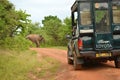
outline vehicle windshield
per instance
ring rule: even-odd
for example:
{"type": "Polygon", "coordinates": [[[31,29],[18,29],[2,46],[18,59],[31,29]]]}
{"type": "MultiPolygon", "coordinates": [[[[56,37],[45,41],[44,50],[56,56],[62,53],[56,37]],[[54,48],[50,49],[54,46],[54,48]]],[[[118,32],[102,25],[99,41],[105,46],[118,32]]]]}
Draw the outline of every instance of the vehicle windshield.
{"type": "Polygon", "coordinates": [[[107,2],[104,2],[100,3],[95,3],[95,18],[96,32],[100,33],[98,32],[102,33],[101,32],[103,33],[104,32],[110,32],[109,18],[108,9],[108,3],[107,2]]]}

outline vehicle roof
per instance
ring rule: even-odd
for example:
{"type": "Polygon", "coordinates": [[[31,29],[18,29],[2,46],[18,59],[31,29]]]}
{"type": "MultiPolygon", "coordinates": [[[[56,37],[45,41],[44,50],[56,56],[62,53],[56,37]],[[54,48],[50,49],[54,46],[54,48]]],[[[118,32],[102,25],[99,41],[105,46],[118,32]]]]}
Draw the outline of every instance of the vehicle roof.
{"type": "MultiPolygon", "coordinates": [[[[107,0],[75,0],[74,4],[72,5],[71,10],[74,11],[77,9],[78,2],[85,2],[89,1],[98,2],[104,2],[109,1],[107,0]]],[[[120,1],[120,0],[109,0],[110,1],[120,1]]]]}
{"type": "MultiPolygon", "coordinates": [[[[74,0],[77,1],[108,1],[106,0],[74,0]]],[[[108,0],[111,1],[120,1],[118,0],[108,0]]]]}

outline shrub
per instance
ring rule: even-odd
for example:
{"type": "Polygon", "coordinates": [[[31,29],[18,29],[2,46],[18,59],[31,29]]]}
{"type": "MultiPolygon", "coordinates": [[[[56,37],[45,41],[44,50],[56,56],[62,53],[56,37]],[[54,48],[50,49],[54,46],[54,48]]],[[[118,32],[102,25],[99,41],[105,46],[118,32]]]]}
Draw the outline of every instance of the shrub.
{"type": "Polygon", "coordinates": [[[7,39],[1,40],[0,41],[1,48],[4,48],[12,50],[17,50],[15,49],[20,50],[24,50],[28,49],[31,44],[31,42],[25,39],[25,38],[21,36],[17,36],[15,37],[11,37],[13,38],[9,37],[5,38],[7,39]]]}

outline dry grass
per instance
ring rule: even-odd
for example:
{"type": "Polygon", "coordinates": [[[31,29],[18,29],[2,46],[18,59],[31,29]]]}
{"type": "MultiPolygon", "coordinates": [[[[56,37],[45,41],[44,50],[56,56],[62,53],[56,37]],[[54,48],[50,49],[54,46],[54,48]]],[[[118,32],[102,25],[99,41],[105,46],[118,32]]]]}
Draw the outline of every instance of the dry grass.
{"type": "Polygon", "coordinates": [[[47,80],[51,80],[49,79],[52,78],[59,68],[59,64],[60,66],[59,62],[51,58],[47,57],[43,57],[40,61],[37,59],[37,55],[36,52],[32,51],[27,51],[21,52],[6,50],[0,50],[0,80],[34,80],[35,77],[39,79],[42,78],[49,77],[49,76],[51,77],[47,80]],[[32,76],[33,74],[33,78],[32,76]]]}

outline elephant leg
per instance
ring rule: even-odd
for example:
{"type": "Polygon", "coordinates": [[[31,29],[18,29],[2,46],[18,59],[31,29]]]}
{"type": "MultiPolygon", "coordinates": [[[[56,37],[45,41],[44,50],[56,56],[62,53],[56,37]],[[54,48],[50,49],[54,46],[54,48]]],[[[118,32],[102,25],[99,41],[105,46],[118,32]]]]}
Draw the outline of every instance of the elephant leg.
{"type": "Polygon", "coordinates": [[[36,47],[39,47],[40,45],[39,41],[36,41],[36,47]]]}

